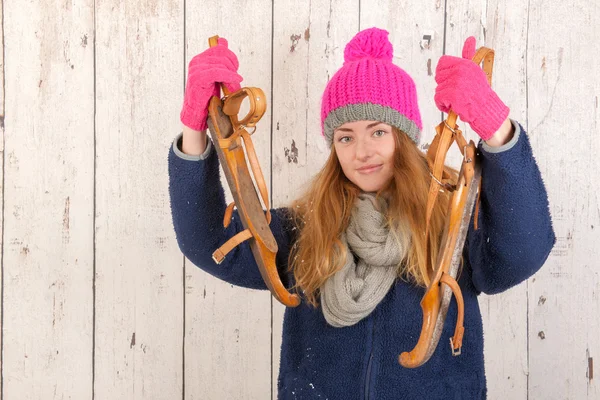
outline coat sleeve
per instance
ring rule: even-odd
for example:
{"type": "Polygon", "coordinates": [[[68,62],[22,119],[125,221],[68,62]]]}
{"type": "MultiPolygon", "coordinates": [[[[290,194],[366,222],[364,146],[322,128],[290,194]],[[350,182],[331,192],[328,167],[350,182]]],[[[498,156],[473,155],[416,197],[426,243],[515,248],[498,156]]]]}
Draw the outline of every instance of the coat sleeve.
{"type": "MultiPolygon", "coordinates": [[[[216,277],[234,285],[256,289],[267,289],[252,253],[248,241],[243,242],[231,251],[219,265],[212,260],[212,253],[230,238],[244,229],[237,210],[234,210],[231,223],[225,229],[223,225],[223,218],[226,207],[224,191],[220,180],[219,161],[210,139],[207,136],[207,149],[201,156],[191,156],[181,152],[181,133],[175,139],[169,150],[168,159],[170,205],[174,229],[179,247],[185,257],[198,267],[216,277]]],[[[279,250],[276,257],[276,263],[284,284],[288,286],[287,261],[290,240],[288,211],[284,208],[271,209],[272,218],[270,226],[278,245],[279,250]]]]}
{"type": "Polygon", "coordinates": [[[478,231],[474,230],[472,218],[465,244],[465,251],[471,268],[473,284],[478,291],[490,294],[499,293],[527,279],[542,267],[556,241],[550,214],[547,192],[538,167],[533,155],[528,136],[519,123],[512,121],[515,128],[514,138],[504,145],[495,149],[480,141],[479,149],[482,166],[482,183],[478,221],[478,231]]]}

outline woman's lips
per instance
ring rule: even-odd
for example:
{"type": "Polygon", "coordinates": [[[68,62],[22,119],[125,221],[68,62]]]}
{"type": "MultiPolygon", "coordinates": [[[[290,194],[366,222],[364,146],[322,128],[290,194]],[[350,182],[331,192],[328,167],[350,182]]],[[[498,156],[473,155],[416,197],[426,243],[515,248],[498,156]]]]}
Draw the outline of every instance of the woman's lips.
{"type": "Polygon", "coordinates": [[[382,165],[378,165],[374,166],[364,167],[357,170],[359,173],[364,174],[368,174],[372,173],[377,172],[382,168],[382,165]]]}

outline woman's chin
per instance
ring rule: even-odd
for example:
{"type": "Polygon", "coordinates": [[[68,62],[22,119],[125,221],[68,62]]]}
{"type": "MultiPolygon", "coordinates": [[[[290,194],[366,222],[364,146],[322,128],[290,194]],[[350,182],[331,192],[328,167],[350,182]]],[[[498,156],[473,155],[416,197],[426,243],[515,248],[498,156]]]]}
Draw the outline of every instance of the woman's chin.
{"type": "Polygon", "coordinates": [[[379,184],[375,182],[369,182],[362,181],[358,182],[354,182],[356,186],[360,188],[362,192],[376,192],[382,188],[384,186],[381,184],[379,184]]]}
{"type": "Polygon", "coordinates": [[[379,172],[368,174],[364,174],[358,173],[353,175],[351,180],[361,191],[366,192],[376,192],[384,188],[389,181],[391,180],[392,176],[384,171],[379,171],[379,172]]]}

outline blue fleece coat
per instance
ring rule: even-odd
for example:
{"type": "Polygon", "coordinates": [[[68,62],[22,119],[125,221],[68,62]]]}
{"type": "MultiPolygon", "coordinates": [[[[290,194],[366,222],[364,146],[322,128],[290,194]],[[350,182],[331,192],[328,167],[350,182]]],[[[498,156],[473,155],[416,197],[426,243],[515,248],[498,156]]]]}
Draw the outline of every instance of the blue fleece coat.
{"type": "MultiPolygon", "coordinates": [[[[285,309],[278,387],[278,399],[382,400],[391,399],[486,399],[486,381],[484,367],[482,320],[477,298],[480,293],[499,293],[529,278],[544,264],[556,240],[551,221],[546,190],[532,152],[528,137],[519,124],[512,120],[516,133],[509,143],[494,149],[481,141],[478,146],[482,165],[482,188],[478,230],[474,231],[472,220],[464,250],[464,268],[459,280],[465,304],[464,337],[461,356],[452,356],[448,339],[452,336],[457,314],[456,301],[452,300],[438,347],[428,362],[415,370],[399,366],[398,355],[413,348],[419,336],[422,324],[421,300],[425,290],[398,280],[371,314],[353,326],[336,328],[327,324],[320,308],[312,308],[304,302],[298,307],[285,309]]],[[[209,140],[205,154],[194,157],[181,153],[179,135],[169,150],[170,198],[174,228],[180,249],[191,262],[216,277],[232,284],[255,289],[266,289],[248,244],[243,243],[231,252],[219,266],[211,258],[211,253],[243,228],[236,210],[229,228],[223,228],[222,220],[226,205],[220,178],[218,157],[209,140]]],[[[291,279],[286,273],[289,250],[294,236],[288,212],[282,208],[272,210],[271,227],[279,248],[276,260],[285,284],[291,279]]]]}

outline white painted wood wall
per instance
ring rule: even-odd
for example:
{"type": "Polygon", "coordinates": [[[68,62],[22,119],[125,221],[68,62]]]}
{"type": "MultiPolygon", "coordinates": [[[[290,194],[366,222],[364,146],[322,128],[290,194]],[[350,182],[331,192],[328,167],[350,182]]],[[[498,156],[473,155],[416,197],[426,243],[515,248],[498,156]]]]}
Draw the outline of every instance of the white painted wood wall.
{"type": "Polygon", "coordinates": [[[188,60],[206,47],[209,35],[225,36],[238,57],[246,85],[264,88],[271,104],[254,138],[275,206],[286,205],[326,159],[326,147],[319,134],[319,100],[326,81],[342,63],[344,44],[360,29],[376,25],[390,31],[397,63],[416,79],[425,130],[423,143],[430,141],[440,115],[433,102],[435,66],[442,53],[458,55],[468,34],[496,50],[494,88],[511,108],[511,116],[525,124],[548,190],[558,241],[544,268],[530,280],[501,295],[479,298],[484,316],[486,363],[490,399],[600,399],[600,387],[592,365],[600,356],[600,238],[598,97],[600,93],[600,6],[597,0],[430,0],[424,1],[296,0],[207,2],[178,0],[121,1],[117,0],[0,0],[3,42],[0,54],[0,97],[2,236],[1,399],[275,399],[283,308],[267,293],[236,288],[210,277],[181,257],[173,233],[167,188],[167,148],[180,129],[179,115],[188,60]]]}

